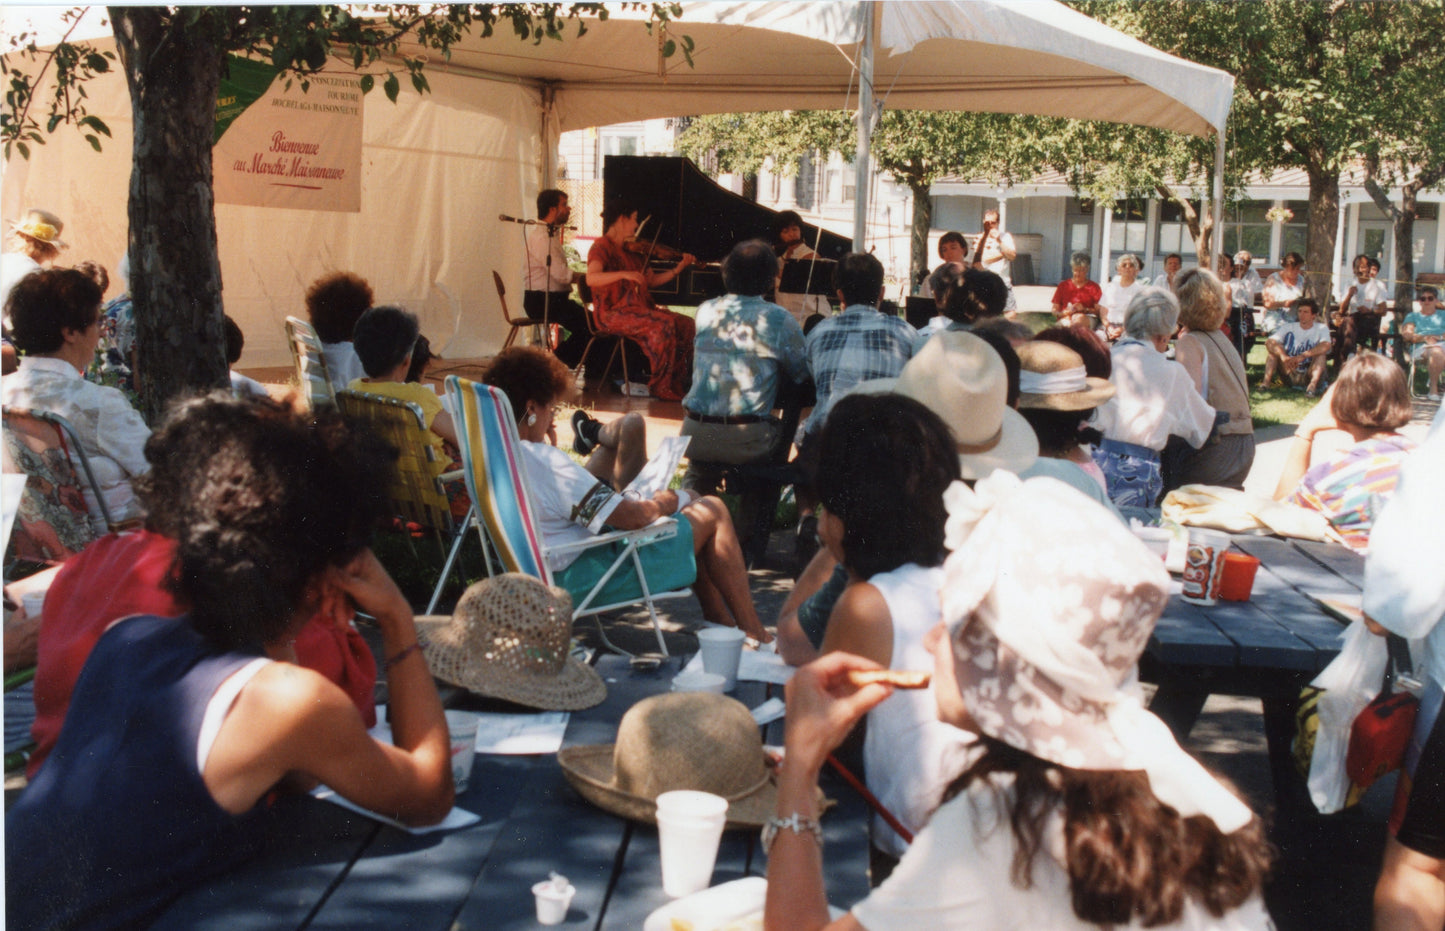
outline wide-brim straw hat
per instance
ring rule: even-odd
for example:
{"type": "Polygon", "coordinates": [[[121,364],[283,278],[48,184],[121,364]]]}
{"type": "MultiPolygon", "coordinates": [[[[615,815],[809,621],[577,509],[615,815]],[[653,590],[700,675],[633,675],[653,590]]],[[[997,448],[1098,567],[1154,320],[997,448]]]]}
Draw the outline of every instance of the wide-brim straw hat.
{"type": "Polygon", "coordinates": [[[38,208],[29,208],[19,222],[10,222],[12,230],[43,243],[59,248],[68,248],[68,244],[59,238],[65,225],[54,213],[38,208]]]}
{"type": "Polygon", "coordinates": [[[595,669],[571,656],[572,610],[570,595],[559,587],[549,587],[532,576],[510,573],[479,581],[466,590],[449,620],[418,621],[418,633],[432,676],[475,693],[546,710],[579,710],[598,705],[606,696],[606,687],[595,669]]]}
{"type": "Polygon", "coordinates": [[[561,749],[557,758],[569,783],[591,804],[636,822],[655,823],[657,796],[672,789],[710,792],[728,800],[728,828],[758,828],[774,814],[777,789],[763,749],[758,726],[747,708],[733,698],[712,693],[676,692],[652,696],[635,704],[621,719],[615,744],[578,746],[561,749]]]}
{"type": "Polygon", "coordinates": [[[952,433],[958,450],[961,472],[964,479],[980,479],[999,469],[1016,473],[1027,469],[1037,458],[1039,449],[1036,435],[1027,421],[1007,404],[1007,372],[999,353],[985,341],[967,332],[945,330],[932,337],[905,366],[892,390],[922,403],[941,417],[952,433]]]}
{"type": "Polygon", "coordinates": [[[1030,341],[1015,347],[1021,362],[1019,408],[1069,411],[1093,409],[1114,396],[1115,388],[1107,379],[1088,377],[1082,357],[1064,345],[1048,341],[1030,341]]]}

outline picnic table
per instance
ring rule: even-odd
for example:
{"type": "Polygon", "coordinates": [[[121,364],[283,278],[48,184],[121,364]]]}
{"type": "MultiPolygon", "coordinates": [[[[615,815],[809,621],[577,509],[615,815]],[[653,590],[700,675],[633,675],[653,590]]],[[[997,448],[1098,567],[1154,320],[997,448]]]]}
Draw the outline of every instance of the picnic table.
{"type": "MultiPolygon", "coordinates": [[[[311,797],[288,798],[274,808],[268,820],[265,850],[247,865],[183,895],[153,927],[164,929],[436,929],[536,929],[532,886],[554,870],[568,877],[577,890],[563,928],[638,929],[652,911],[670,902],[662,890],[657,831],[592,807],[567,784],[554,755],[502,756],[478,754],[467,791],[458,795],[456,806],[481,816],[478,823],[454,831],[414,835],[311,797]]],[[[563,746],[612,743],[624,712],[642,698],[665,691],[688,657],[673,657],[656,670],[633,670],[625,656],[603,655],[595,663],[609,690],[600,706],[570,714],[563,746]]],[[[829,901],[844,908],[867,896],[867,809],[848,788],[825,780],[824,791],[839,803],[823,817],[829,901]]],[[[767,871],[756,831],[725,832],[713,876],[713,885],[767,871]]],[[[735,697],[754,708],[768,696],[766,685],[741,681],[735,697]]],[[[485,708],[487,702],[458,692],[444,698],[452,707],[485,708]]],[[[776,723],[765,739],[781,742],[776,723]]]]}
{"type": "Polygon", "coordinates": [[[1300,692],[1338,653],[1345,624],[1327,612],[1316,599],[1328,598],[1358,605],[1363,583],[1363,558],[1346,547],[1336,544],[1253,536],[1233,536],[1231,547],[1261,560],[1249,602],[1221,601],[1207,608],[1183,601],[1178,578],[1173,580],[1169,602],[1140,661],[1141,679],[1159,685],[1150,705],[1181,741],[1188,735],[1211,693],[1261,698],[1271,773],[1278,803],[1293,805],[1305,796],[1290,753],[1300,692]]]}

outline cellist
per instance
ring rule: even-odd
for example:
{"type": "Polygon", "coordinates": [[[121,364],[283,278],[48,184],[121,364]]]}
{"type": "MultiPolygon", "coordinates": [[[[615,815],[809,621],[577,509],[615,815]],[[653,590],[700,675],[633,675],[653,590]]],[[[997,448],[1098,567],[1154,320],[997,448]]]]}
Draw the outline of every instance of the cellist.
{"type": "Polygon", "coordinates": [[[625,248],[639,228],[636,207],[620,200],[605,205],[602,215],[605,234],[594,242],[588,254],[587,283],[593,292],[595,317],[599,325],[610,334],[629,338],[640,344],[652,370],[648,385],[651,394],[659,399],[681,401],[690,378],[695,327],[692,318],[656,306],[648,291],[673,279],[697,260],[686,252],[672,269],[661,271],[648,270],[644,257],[625,248]]]}

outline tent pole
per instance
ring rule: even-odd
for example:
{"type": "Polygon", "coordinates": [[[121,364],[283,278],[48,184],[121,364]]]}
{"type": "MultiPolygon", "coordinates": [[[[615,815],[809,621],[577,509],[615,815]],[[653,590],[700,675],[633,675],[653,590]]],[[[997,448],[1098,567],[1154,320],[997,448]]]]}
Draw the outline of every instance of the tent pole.
{"type": "Polygon", "coordinates": [[[1222,209],[1223,205],[1226,128],[1216,129],[1216,147],[1212,197],[1212,216],[1213,220],[1212,233],[1209,239],[1209,250],[1205,258],[1206,268],[1212,271],[1217,268],[1216,256],[1223,251],[1222,209]]]}
{"type": "Polygon", "coordinates": [[[859,59],[859,88],[857,126],[857,142],[855,156],[855,199],[853,249],[857,252],[864,252],[866,247],[869,183],[871,172],[871,138],[874,103],[873,92],[874,26],[875,0],[865,0],[859,7],[864,20],[863,41],[859,59]]]}
{"type": "Polygon", "coordinates": [[[553,86],[544,84],[541,88],[541,116],[540,135],[542,152],[541,165],[541,189],[549,189],[555,187],[556,177],[556,164],[558,140],[553,132],[555,125],[555,90],[553,86]]]}

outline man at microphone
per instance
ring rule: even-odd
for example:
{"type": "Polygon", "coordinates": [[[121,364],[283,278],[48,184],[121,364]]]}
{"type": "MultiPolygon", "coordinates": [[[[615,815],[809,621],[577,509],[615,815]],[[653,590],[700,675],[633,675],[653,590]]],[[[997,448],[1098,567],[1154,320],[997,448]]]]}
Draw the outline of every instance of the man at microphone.
{"type": "Polygon", "coordinates": [[[531,227],[525,236],[524,293],[523,306],[527,317],[560,325],[565,332],[554,354],[567,366],[574,369],[581,361],[589,338],[584,307],[571,298],[572,285],[584,276],[570,269],[562,248],[562,231],[570,216],[567,193],[554,189],[540,191],[537,197],[538,224],[531,227]]]}

